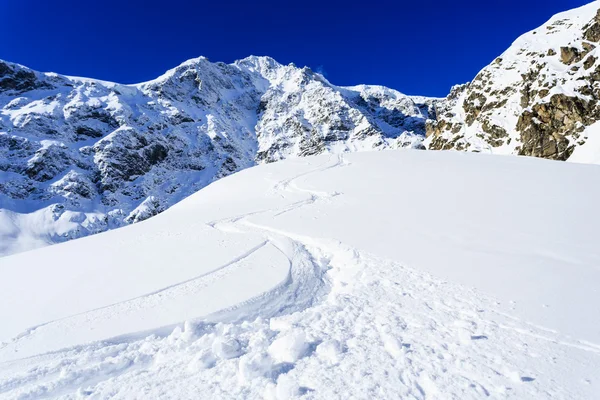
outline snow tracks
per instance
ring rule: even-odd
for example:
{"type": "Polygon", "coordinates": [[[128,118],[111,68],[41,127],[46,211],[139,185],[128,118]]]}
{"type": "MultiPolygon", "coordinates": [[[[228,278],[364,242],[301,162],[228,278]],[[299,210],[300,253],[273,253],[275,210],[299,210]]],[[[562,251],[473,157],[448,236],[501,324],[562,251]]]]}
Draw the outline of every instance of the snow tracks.
{"type": "MultiPolygon", "coordinates": [[[[269,280],[266,291],[199,318],[190,318],[184,323],[0,364],[0,397],[26,399],[57,397],[72,398],[134,398],[287,399],[297,397],[312,399],[380,399],[551,398],[592,398],[600,368],[600,348],[514,318],[494,299],[470,289],[361,251],[331,238],[307,237],[256,222],[253,217],[278,216],[344,194],[315,191],[300,184],[301,179],[346,165],[342,157],[335,157],[313,170],[274,184],[272,195],[295,198],[290,205],[212,221],[208,226],[231,235],[261,235],[262,243],[214,272],[137,299],[111,306],[109,314],[127,315],[123,308],[153,307],[152,299],[176,298],[204,292],[210,287],[226,290],[226,276],[237,276],[250,282],[257,277],[269,280]],[[259,263],[262,268],[246,275],[236,273],[259,263]],[[267,275],[265,267],[277,272],[267,275]]],[[[21,340],[63,322],[54,321],[16,340],[21,340]]],[[[86,324],[83,316],[73,316],[70,324],[86,324]]],[[[103,313],[96,315],[94,310],[84,318],[102,318],[103,313]]]]}

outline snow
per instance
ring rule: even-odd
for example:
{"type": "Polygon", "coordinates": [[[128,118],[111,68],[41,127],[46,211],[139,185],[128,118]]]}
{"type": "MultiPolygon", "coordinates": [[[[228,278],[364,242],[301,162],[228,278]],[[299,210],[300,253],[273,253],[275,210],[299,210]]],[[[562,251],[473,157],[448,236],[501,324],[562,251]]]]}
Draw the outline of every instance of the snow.
{"type": "Polygon", "coordinates": [[[576,147],[568,161],[580,163],[600,164],[600,122],[596,122],[585,129],[582,135],[586,140],[586,146],[580,146],[576,147]]]}
{"type": "Polygon", "coordinates": [[[36,78],[21,90],[3,90],[0,94],[0,211],[17,222],[0,226],[0,256],[86,236],[137,222],[161,212],[210,183],[234,172],[260,163],[315,154],[416,146],[420,148],[434,99],[410,97],[389,89],[366,86],[350,89],[335,86],[308,68],[281,65],[271,58],[252,56],[230,64],[212,63],[203,57],[188,60],[154,80],[134,85],[124,85],[91,79],[36,72],[25,67],[0,61],[11,76],[19,73],[36,78]],[[43,224],[33,226],[40,216],[44,216],[43,224]]]}
{"type": "Polygon", "coordinates": [[[338,399],[357,398],[594,398],[600,390],[600,290],[599,214],[600,189],[590,184],[599,178],[600,166],[533,159],[450,152],[422,152],[397,150],[302,158],[254,167],[219,180],[157,216],[132,226],[0,259],[0,316],[0,398],[292,398],[338,399]]]}
{"type": "Polygon", "coordinates": [[[310,348],[309,344],[306,341],[305,333],[301,331],[295,331],[278,338],[269,346],[268,351],[273,358],[275,360],[279,362],[294,363],[307,354],[310,348]]]}

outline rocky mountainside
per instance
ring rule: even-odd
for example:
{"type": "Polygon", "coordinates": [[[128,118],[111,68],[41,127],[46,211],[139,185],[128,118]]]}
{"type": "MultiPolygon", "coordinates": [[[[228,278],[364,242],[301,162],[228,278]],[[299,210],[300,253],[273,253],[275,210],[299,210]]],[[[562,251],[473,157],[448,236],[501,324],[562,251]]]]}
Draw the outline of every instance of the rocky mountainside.
{"type": "Polygon", "coordinates": [[[83,236],[143,220],[160,212],[214,180],[259,163],[315,154],[404,147],[423,148],[426,120],[433,118],[435,99],[407,96],[388,88],[374,86],[336,87],[308,68],[298,68],[292,64],[285,66],[268,57],[249,57],[231,64],[214,63],[202,57],[184,63],[152,81],[134,85],[124,85],[91,79],[36,72],[20,65],[0,61],[0,255],[83,236]]]}
{"type": "Polygon", "coordinates": [[[583,7],[555,15],[547,23],[517,39],[512,46],[479,73],[472,82],[454,87],[448,97],[437,105],[437,120],[428,123],[426,144],[429,149],[450,149],[533,156],[559,160],[567,160],[583,162],[600,162],[600,83],[600,65],[598,49],[600,42],[600,2],[596,1],[583,7]]]}

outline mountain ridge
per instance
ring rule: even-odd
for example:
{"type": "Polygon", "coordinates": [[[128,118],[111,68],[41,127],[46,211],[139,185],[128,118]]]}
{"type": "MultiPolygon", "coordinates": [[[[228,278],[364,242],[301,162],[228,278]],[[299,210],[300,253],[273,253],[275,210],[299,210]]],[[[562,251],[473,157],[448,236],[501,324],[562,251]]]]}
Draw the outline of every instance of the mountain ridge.
{"type": "Polygon", "coordinates": [[[131,85],[38,72],[14,63],[0,62],[0,206],[3,222],[0,226],[1,253],[8,253],[88,235],[143,220],[160,212],[215,180],[256,164],[307,155],[387,148],[410,147],[422,148],[426,121],[433,110],[434,99],[407,96],[395,90],[367,85],[345,88],[334,85],[307,67],[285,66],[268,57],[251,56],[230,64],[211,62],[205,57],[190,59],[153,80],[131,85]]]}

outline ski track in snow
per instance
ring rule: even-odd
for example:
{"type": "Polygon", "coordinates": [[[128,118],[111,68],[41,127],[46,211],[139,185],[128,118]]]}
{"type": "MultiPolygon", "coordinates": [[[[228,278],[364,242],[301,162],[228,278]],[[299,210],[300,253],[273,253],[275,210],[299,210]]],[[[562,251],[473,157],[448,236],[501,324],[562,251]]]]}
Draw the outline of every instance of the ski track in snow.
{"type": "Polygon", "coordinates": [[[473,290],[371,255],[332,239],[301,236],[252,222],[253,215],[277,216],[343,194],[321,192],[302,187],[299,182],[305,176],[348,164],[338,155],[314,169],[274,184],[272,196],[304,195],[308,197],[280,208],[252,212],[207,223],[210,227],[230,234],[260,234],[265,241],[214,271],[139,297],[37,326],[4,344],[0,351],[8,351],[39,334],[57,333],[91,319],[125,315],[169,299],[200,291],[245,265],[244,261],[267,249],[278,251],[290,265],[287,277],[269,291],[223,310],[180,324],[83,345],[0,364],[0,398],[30,399],[49,398],[261,398],[284,399],[293,397],[337,399],[404,398],[587,398],[592,395],[600,360],[600,345],[566,337],[549,329],[520,320],[501,310],[497,301],[473,290]],[[570,382],[574,370],[581,374],[580,382],[570,382]]]}

